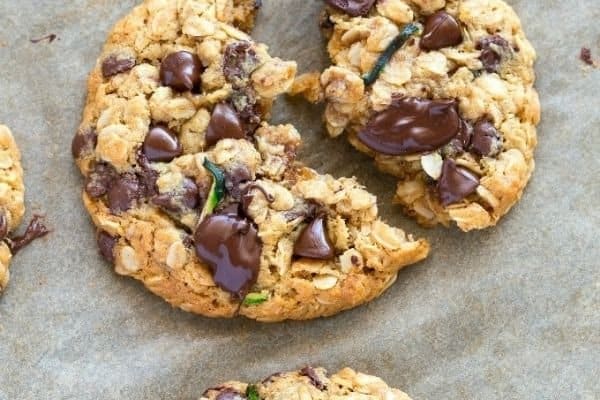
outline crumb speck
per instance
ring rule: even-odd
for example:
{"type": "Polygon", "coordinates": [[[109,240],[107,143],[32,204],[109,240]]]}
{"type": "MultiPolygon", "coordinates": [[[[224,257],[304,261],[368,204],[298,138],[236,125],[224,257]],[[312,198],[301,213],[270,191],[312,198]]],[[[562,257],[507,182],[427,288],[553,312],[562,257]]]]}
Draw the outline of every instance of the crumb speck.
{"type": "Polygon", "coordinates": [[[43,41],[48,41],[46,42],[51,43],[57,39],[58,39],[58,36],[55,34],[51,34],[38,38],[34,39],[30,39],[30,42],[35,44],[39,43],[43,41]]]}
{"type": "Polygon", "coordinates": [[[591,51],[590,49],[586,47],[582,47],[580,53],[580,60],[584,62],[586,64],[592,66],[594,65],[594,60],[593,62],[591,51]]]}

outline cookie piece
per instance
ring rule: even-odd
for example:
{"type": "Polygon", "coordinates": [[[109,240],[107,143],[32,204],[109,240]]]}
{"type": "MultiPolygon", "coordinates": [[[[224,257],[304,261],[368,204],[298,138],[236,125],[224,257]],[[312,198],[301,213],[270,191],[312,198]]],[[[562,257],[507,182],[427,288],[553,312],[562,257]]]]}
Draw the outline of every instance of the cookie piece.
{"type": "Polygon", "coordinates": [[[398,389],[390,388],[381,378],[356,372],[350,368],[346,368],[332,375],[328,375],[326,370],[322,368],[305,367],[299,371],[273,374],[257,384],[249,384],[235,381],[231,381],[207,390],[199,400],[266,400],[289,399],[314,399],[325,400],[330,399],[341,400],[346,399],[383,400],[410,400],[409,396],[398,389]]]}
{"type": "MultiPolygon", "coordinates": [[[[399,178],[395,199],[424,226],[455,223],[464,231],[492,226],[519,200],[534,169],[534,149],[537,143],[536,126],[540,120],[540,104],[534,85],[535,52],[525,36],[518,17],[510,6],[500,0],[429,1],[419,0],[390,0],[345,2],[329,0],[322,25],[329,36],[328,49],[333,65],[321,75],[321,83],[327,106],[324,118],[329,134],[334,137],[346,132],[351,143],[358,149],[372,156],[380,169],[399,178]],[[356,16],[360,4],[368,7],[356,16]]],[[[303,77],[295,84],[294,92],[307,94],[315,100],[314,76],[303,77]]]]}
{"type": "Polygon", "coordinates": [[[73,141],[73,155],[86,179],[83,200],[97,228],[100,253],[115,266],[116,272],[142,281],[151,291],[184,310],[216,318],[240,315],[264,321],[313,318],[333,314],[371,300],[393,283],[399,268],[425,258],[429,245],[379,221],[375,199],[352,180],[323,176],[294,162],[301,136],[291,125],[271,126],[266,123],[273,100],[292,86],[297,64],[270,57],[267,50],[214,11],[220,2],[191,0],[176,2],[147,0],[116,26],[88,82],[89,95],[81,126],[73,141]]]}
{"type": "Polygon", "coordinates": [[[21,164],[21,155],[10,130],[5,125],[0,125],[0,295],[8,283],[10,275],[9,271],[9,267],[12,257],[12,253],[9,240],[9,234],[18,227],[22,220],[24,213],[24,195],[23,172],[21,164]]]}

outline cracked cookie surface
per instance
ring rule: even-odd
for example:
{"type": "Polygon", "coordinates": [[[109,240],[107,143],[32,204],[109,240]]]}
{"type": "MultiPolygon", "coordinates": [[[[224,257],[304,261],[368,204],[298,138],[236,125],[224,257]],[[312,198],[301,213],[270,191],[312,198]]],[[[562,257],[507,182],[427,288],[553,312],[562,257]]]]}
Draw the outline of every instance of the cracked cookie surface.
{"type": "Polygon", "coordinates": [[[0,124],[0,295],[6,287],[10,276],[9,267],[12,257],[12,253],[9,242],[7,241],[9,234],[17,228],[22,221],[25,209],[24,204],[24,195],[23,172],[21,164],[21,155],[11,132],[6,126],[0,124]]]}
{"type": "Polygon", "coordinates": [[[326,369],[306,367],[298,371],[274,374],[255,384],[251,384],[235,381],[231,381],[207,390],[199,400],[267,400],[312,399],[325,400],[329,399],[344,400],[410,400],[409,396],[398,389],[392,388],[381,379],[377,377],[357,372],[347,367],[332,375],[328,375],[326,369]]]}
{"type": "Polygon", "coordinates": [[[537,144],[536,127],[540,120],[540,104],[534,85],[535,51],[525,36],[518,15],[502,0],[408,0],[346,1],[326,0],[327,5],[321,25],[329,38],[328,49],[333,65],[320,76],[313,74],[300,76],[291,92],[303,94],[312,101],[326,100],[327,104],[324,120],[330,136],[338,136],[345,132],[353,146],[374,158],[378,168],[399,178],[395,200],[422,224],[428,226],[454,223],[464,231],[485,228],[496,224],[521,197],[534,169],[534,150],[537,144]]]}
{"type": "Polygon", "coordinates": [[[98,230],[98,244],[102,255],[115,265],[116,272],[142,281],[148,289],[184,310],[212,317],[230,317],[240,315],[263,321],[313,318],[331,315],[374,299],[392,284],[401,268],[427,257],[428,244],[382,222],[377,215],[376,199],[352,179],[321,175],[294,160],[302,138],[291,125],[272,126],[266,123],[275,97],[289,90],[294,80],[297,64],[270,57],[266,48],[232,25],[236,9],[245,3],[217,0],[195,0],[179,1],[147,0],[116,25],[88,82],[88,98],[81,125],[72,143],[73,156],[86,179],[83,200],[98,230]]]}

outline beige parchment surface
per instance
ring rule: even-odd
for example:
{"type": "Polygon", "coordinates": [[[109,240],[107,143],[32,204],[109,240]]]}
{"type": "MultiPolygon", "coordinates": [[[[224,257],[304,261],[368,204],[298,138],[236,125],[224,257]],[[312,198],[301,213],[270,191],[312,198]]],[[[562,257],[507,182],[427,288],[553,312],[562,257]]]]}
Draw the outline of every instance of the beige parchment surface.
{"type": "MultiPolygon", "coordinates": [[[[320,107],[282,99],[274,116],[277,122],[294,122],[302,131],[306,142],[302,157],[310,166],[337,176],[354,175],[379,196],[382,213],[391,222],[432,240],[433,253],[426,262],[402,271],[396,284],[381,298],[367,306],[325,320],[267,325],[240,319],[228,321],[210,320],[175,310],[131,280],[117,277],[98,255],[91,225],[79,199],[81,179],[70,157],[70,142],[79,122],[85,94],[85,79],[111,26],[137,3],[133,0],[0,0],[0,120],[11,126],[23,152],[28,212],[45,212],[55,233],[22,252],[13,260],[11,285],[0,301],[0,399],[195,399],[207,387],[230,379],[257,380],[275,371],[294,369],[310,363],[335,370],[346,365],[381,377],[411,394],[414,399],[600,399],[600,161],[600,70],[583,70],[577,53],[586,44],[600,57],[600,3],[596,0],[509,0],[521,15],[526,31],[540,54],[537,67],[543,111],[536,173],[521,203],[494,229],[465,235],[455,230],[422,230],[392,207],[393,180],[379,174],[367,158],[357,153],[343,140],[326,139],[320,124],[320,107]],[[55,32],[60,40],[33,44],[29,39],[55,32]]],[[[269,44],[273,54],[298,60],[303,71],[326,66],[323,42],[315,22],[322,3],[318,0],[264,0],[255,37],[269,44]]]]}

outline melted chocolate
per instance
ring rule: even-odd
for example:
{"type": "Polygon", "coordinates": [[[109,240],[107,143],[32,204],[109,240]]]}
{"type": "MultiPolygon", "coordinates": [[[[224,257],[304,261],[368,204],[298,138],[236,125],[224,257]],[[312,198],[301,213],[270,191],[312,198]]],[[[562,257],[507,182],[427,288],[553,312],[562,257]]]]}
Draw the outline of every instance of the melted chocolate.
{"type": "Polygon", "coordinates": [[[306,226],[298,238],[294,246],[294,256],[328,260],[334,258],[335,254],[334,246],[332,244],[328,236],[324,216],[319,216],[306,226]]]}
{"type": "Polygon", "coordinates": [[[115,259],[114,252],[114,248],[118,242],[118,238],[112,236],[106,232],[100,230],[97,235],[97,242],[100,253],[108,262],[114,263],[115,259]]]}
{"type": "Polygon", "coordinates": [[[327,4],[334,8],[347,14],[354,17],[367,15],[377,0],[325,0],[327,4]]]}
{"type": "Polygon", "coordinates": [[[25,233],[23,235],[12,238],[7,241],[12,253],[15,254],[23,248],[35,240],[44,236],[51,232],[44,224],[42,216],[35,215],[26,229],[25,233]]]}
{"type": "Polygon", "coordinates": [[[135,174],[127,173],[122,175],[114,181],[113,181],[107,194],[109,208],[113,214],[118,214],[127,211],[133,207],[136,201],[143,196],[143,189],[138,178],[135,174]]]}
{"type": "Polygon", "coordinates": [[[363,130],[358,135],[359,140],[371,149],[387,155],[404,155],[425,152],[434,151],[448,143],[460,132],[461,122],[458,112],[457,102],[453,100],[432,100],[410,97],[404,97],[393,101],[389,108],[374,115],[363,130]]]}
{"type": "Polygon", "coordinates": [[[213,111],[211,119],[206,132],[205,140],[207,146],[211,146],[215,144],[219,141],[226,138],[238,139],[242,139],[246,137],[244,129],[243,123],[235,109],[231,105],[224,103],[216,105],[213,111]]]}
{"type": "Polygon", "coordinates": [[[163,85],[168,86],[178,92],[185,92],[199,89],[201,85],[201,75],[203,71],[203,66],[198,56],[187,51],[179,51],[169,55],[162,61],[160,71],[160,78],[163,85]]]}
{"type": "Polygon", "coordinates": [[[113,181],[118,175],[115,169],[111,165],[104,163],[99,163],[94,166],[94,168],[87,177],[85,186],[85,190],[88,195],[93,198],[99,198],[105,195],[108,191],[113,181]]]}
{"type": "Polygon", "coordinates": [[[483,65],[485,71],[489,73],[499,72],[504,55],[509,51],[509,44],[507,40],[498,35],[492,35],[479,40],[476,46],[476,50],[482,50],[479,58],[483,65]]]}
{"type": "Polygon", "coordinates": [[[492,156],[497,154],[501,148],[501,140],[497,130],[491,122],[484,120],[477,122],[474,127],[474,132],[470,146],[470,150],[477,155],[482,156],[492,156]]]}
{"type": "Polygon", "coordinates": [[[199,225],[194,234],[195,247],[198,257],[203,261],[208,264],[212,271],[215,283],[222,289],[242,299],[256,282],[258,275],[262,250],[262,244],[257,230],[250,221],[237,215],[238,204],[236,210],[227,210],[220,214],[214,214],[209,216],[199,225]]]}
{"type": "Polygon", "coordinates": [[[467,169],[457,166],[455,162],[450,159],[445,159],[442,170],[442,174],[438,182],[437,188],[441,204],[444,206],[448,206],[455,203],[458,203],[471,194],[474,193],[479,185],[479,177],[467,169]]]}
{"type": "Polygon", "coordinates": [[[439,11],[428,17],[425,24],[424,31],[420,44],[420,47],[425,50],[437,50],[442,48],[461,44],[463,40],[461,29],[457,20],[451,15],[443,11],[439,11]]]}
{"type": "Polygon", "coordinates": [[[78,159],[84,156],[91,154],[94,150],[96,146],[97,142],[97,135],[94,130],[90,129],[76,134],[72,142],[72,154],[75,159],[78,159]]]}
{"type": "Polygon", "coordinates": [[[101,68],[103,77],[108,78],[118,74],[126,72],[132,69],[136,64],[135,59],[127,57],[128,58],[120,58],[116,55],[109,55],[103,62],[101,68]]]}
{"type": "Polygon", "coordinates": [[[255,51],[252,47],[251,43],[247,41],[240,41],[229,44],[225,50],[223,62],[223,70],[226,80],[236,86],[244,86],[251,73],[255,69],[258,64],[258,59],[255,51]]]}
{"type": "Polygon", "coordinates": [[[326,385],[322,382],[320,378],[316,372],[312,367],[308,366],[303,368],[300,372],[303,375],[308,377],[313,385],[318,389],[322,391],[326,389],[326,385]]]}
{"type": "Polygon", "coordinates": [[[160,207],[168,212],[184,212],[198,208],[200,204],[198,185],[191,179],[186,177],[182,181],[181,186],[174,191],[157,195],[151,199],[152,203],[160,207]]]}
{"type": "Polygon", "coordinates": [[[142,149],[144,154],[150,162],[169,162],[183,153],[183,149],[177,137],[167,126],[160,124],[151,127],[144,141],[142,149]]]}

